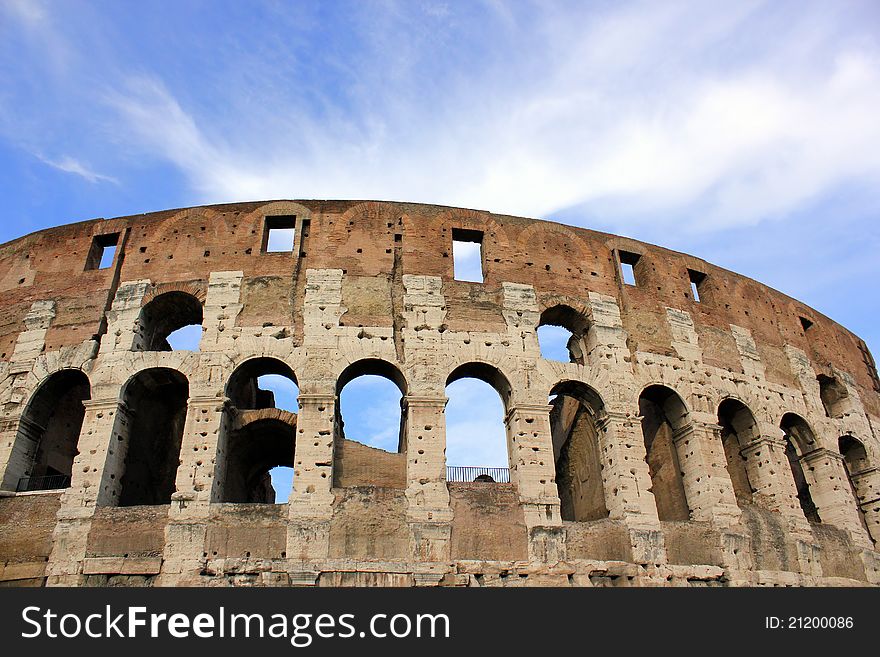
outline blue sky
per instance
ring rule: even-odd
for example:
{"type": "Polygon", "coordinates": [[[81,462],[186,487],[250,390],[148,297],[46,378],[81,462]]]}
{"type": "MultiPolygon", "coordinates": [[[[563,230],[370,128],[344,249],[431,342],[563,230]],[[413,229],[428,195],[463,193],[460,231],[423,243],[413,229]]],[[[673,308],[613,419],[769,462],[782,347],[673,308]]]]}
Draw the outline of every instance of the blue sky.
{"type": "Polygon", "coordinates": [[[627,235],[691,253],[773,286],[815,307],[861,335],[875,352],[880,346],[876,284],[880,269],[880,4],[875,1],[603,2],[398,1],[250,2],[231,1],[115,2],[0,0],[0,190],[4,199],[0,241],[61,223],[208,203],[273,198],[368,198],[442,203],[548,219],[627,235]]]}

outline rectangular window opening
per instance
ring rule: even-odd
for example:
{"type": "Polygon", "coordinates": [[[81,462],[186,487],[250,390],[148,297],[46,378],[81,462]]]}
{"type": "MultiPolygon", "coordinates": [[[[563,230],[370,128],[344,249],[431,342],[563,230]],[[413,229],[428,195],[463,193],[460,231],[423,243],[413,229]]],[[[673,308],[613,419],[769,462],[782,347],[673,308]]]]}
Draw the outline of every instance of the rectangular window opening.
{"type": "Polygon", "coordinates": [[[265,224],[262,249],[263,253],[292,253],[294,249],[296,217],[295,215],[277,215],[265,217],[265,224]]]}
{"type": "Polygon", "coordinates": [[[700,291],[700,287],[706,278],[706,274],[694,270],[688,269],[688,273],[691,287],[692,297],[695,302],[699,303],[701,302],[700,291]]]}
{"type": "Polygon", "coordinates": [[[86,264],[85,270],[97,270],[110,268],[113,264],[115,257],[119,240],[119,233],[110,233],[112,234],[97,235],[93,237],[86,264]]]}
{"type": "Polygon", "coordinates": [[[484,234],[480,231],[454,228],[452,232],[453,246],[453,267],[455,280],[480,283],[484,281],[482,243],[484,234]]]}
{"type": "Polygon", "coordinates": [[[621,270],[621,275],[624,283],[631,286],[636,286],[637,284],[635,274],[635,266],[639,261],[641,255],[624,251],[619,251],[619,255],[621,270]]]}

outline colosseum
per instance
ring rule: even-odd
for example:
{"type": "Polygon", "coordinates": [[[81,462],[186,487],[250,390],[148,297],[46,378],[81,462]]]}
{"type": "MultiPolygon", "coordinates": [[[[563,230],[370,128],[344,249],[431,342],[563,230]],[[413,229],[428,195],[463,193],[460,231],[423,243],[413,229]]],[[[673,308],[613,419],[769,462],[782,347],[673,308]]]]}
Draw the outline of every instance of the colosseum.
{"type": "Polygon", "coordinates": [[[880,581],[880,380],[864,341],[798,300],[695,257],[618,236],[543,221],[433,205],[369,201],[270,201],[199,207],[76,223],[37,232],[0,246],[0,578],[6,586],[782,586],[877,585],[880,581]],[[504,404],[509,468],[492,474],[446,464],[446,386],[465,377],[490,383],[504,404]],[[357,443],[357,427],[343,427],[338,403],[343,385],[367,373],[386,377],[401,390],[400,439],[396,453],[357,443]],[[299,387],[298,412],[282,411],[256,381],[265,374],[284,375],[299,387]],[[537,329],[548,324],[569,330],[569,363],[542,358],[537,329]],[[479,247],[483,282],[455,280],[453,242],[479,247]],[[294,486],[287,504],[274,504],[266,473],[278,466],[293,468],[294,486]],[[203,327],[198,351],[171,350],[167,338],[173,331],[195,323],[203,327]],[[294,234],[289,250],[268,248],[275,229],[294,234]]]}

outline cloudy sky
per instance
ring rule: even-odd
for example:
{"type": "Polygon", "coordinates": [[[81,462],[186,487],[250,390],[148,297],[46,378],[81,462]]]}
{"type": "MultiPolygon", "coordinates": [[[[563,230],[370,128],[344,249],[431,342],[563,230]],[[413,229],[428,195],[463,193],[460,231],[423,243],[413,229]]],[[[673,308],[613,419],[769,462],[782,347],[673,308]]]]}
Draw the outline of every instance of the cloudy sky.
{"type": "Polygon", "coordinates": [[[59,223],[206,203],[273,198],[363,198],[433,202],[543,218],[619,233],[692,253],[769,284],[828,314],[880,349],[876,284],[880,270],[880,20],[877,1],[655,2],[402,1],[240,2],[234,0],[115,2],[0,0],[0,187],[4,200],[0,241],[59,223]]]}

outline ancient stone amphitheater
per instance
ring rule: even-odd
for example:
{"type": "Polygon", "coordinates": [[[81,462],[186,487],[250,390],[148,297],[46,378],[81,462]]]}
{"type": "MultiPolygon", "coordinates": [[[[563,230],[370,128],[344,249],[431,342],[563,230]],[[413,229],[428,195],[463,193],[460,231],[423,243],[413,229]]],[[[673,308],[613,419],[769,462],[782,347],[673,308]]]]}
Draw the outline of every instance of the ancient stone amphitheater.
{"type": "Polygon", "coordinates": [[[880,381],[864,341],[793,298],[691,256],[616,236],[541,221],[454,208],[392,202],[274,201],[193,208],[71,224],[22,237],[0,247],[0,581],[8,585],[280,585],[553,586],[860,585],[880,583],[880,381]],[[445,457],[446,386],[468,376],[494,386],[504,404],[509,470],[492,473],[448,467],[445,457]],[[402,392],[399,452],[374,450],[355,441],[358,427],[343,427],[338,408],[341,387],[364,373],[385,376],[402,392]],[[281,410],[256,381],[264,374],[283,374],[299,386],[298,413],[281,410]],[[570,363],[541,358],[537,334],[543,324],[570,330],[570,363]],[[453,241],[474,242],[482,255],[482,283],[455,278],[453,241]],[[266,473],[276,465],[294,468],[294,489],[287,504],[274,504],[266,473]],[[171,351],[167,336],[191,323],[203,325],[199,351],[171,351]],[[269,248],[274,230],[294,233],[292,249],[269,248]]]}

